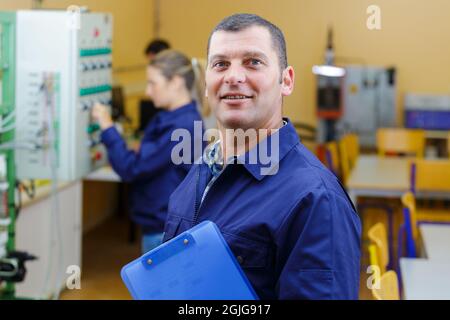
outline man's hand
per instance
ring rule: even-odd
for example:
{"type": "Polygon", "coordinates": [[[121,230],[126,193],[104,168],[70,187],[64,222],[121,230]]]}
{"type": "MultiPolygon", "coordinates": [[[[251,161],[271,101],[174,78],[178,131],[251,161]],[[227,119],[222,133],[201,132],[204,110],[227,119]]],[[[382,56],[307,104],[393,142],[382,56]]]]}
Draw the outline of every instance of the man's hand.
{"type": "Polygon", "coordinates": [[[93,106],[92,113],[93,118],[97,121],[103,131],[113,126],[113,122],[107,106],[97,103],[93,106]]]}

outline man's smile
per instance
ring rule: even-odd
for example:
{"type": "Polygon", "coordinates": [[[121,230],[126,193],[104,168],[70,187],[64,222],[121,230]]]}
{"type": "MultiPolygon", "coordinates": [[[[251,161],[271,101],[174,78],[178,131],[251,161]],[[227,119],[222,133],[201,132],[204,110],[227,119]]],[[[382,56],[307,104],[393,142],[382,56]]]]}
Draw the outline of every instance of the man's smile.
{"type": "Polygon", "coordinates": [[[223,100],[239,100],[252,99],[253,97],[253,95],[247,95],[242,93],[234,92],[232,93],[227,93],[220,96],[220,99],[223,100]]]}

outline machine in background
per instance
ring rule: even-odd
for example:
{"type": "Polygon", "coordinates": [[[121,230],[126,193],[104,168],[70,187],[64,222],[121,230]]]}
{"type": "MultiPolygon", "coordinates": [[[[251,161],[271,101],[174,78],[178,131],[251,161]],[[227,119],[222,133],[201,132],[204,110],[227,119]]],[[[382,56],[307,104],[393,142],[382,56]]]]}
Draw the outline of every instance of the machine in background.
{"type": "Polygon", "coordinates": [[[396,69],[364,65],[350,65],[343,67],[335,67],[335,60],[349,61],[352,59],[335,58],[332,32],[329,28],[327,45],[325,56],[325,65],[313,66],[313,73],[317,75],[317,115],[318,119],[317,140],[319,145],[318,156],[323,159],[323,144],[338,139],[346,133],[356,133],[359,137],[361,147],[375,148],[376,133],[377,129],[383,127],[394,127],[396,123],[396,69]]]}
{"type": "Polygon", "coordinates": [[[95,13],[80,13],[79,24],[72,24],[66,11],[31,11],[16,11],[17,34],[16,39],[16,139],[34,144],[35,149],[21,149],[16,151],[17,174],[20,179],[53,179],[52,162],[56,163],[58,180],[77,180],[106,162],[106,152],[99,140],[99,127],[91,118],[91,109],[96,102],[111,105],[112,75],[112,18],[111,14],[95,13]]]}

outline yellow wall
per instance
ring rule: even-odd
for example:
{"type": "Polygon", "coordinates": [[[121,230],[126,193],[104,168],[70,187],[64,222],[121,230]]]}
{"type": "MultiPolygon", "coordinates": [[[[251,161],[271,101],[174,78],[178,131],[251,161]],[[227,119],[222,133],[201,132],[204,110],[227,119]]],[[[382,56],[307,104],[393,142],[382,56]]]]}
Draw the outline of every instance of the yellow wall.
{"type": "Polygon", "coordinates": [[[160,0],[160,35],[167,38],[174,46],[193,56],[205,56],[205,49],[209,32],[222,18],[233,13],[246,12],[259,14],[278,25],[285,33],[288,46],[288,58],[290,63],[296,69],[296,88],[293,95],[285,100],[285,114],[295,120],[315,124],[315,79],[311,72],[311,66],[322,62],[326,39],[326,27],[329,23],[334,27],[336,56],[362,58],[367,64],[386,66],[396,65],[398,69],[398,106],[402,106],[402,97],[405,92],[422,92],[450,94],[450,0],[444,0],[287,0],[251,0],[229,1],[197,0],[160,0]],[[365,9],[373,3],[381,7],[382,29],[378,31],[369,31],[366,27],[367,14],[365,9]]]}
{"type": "Polygon", "coordinates": [[[7,10],[26,9],[30,9],[32,6],[32,0],[0,0],[0,10],[7,10]]]}

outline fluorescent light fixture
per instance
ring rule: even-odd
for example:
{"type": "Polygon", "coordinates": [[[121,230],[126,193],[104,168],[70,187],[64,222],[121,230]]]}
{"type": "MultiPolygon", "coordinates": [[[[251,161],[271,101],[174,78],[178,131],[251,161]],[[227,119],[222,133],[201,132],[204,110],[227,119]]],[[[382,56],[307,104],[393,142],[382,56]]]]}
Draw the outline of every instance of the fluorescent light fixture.
{"type": "Polygon", "coordinates": [[[344,68],[334,66],[326,65],[316,65],[312,67],[312,72],[317,75],[325,76],[330,77],[343,77],[346,73],[344,68]]]}

